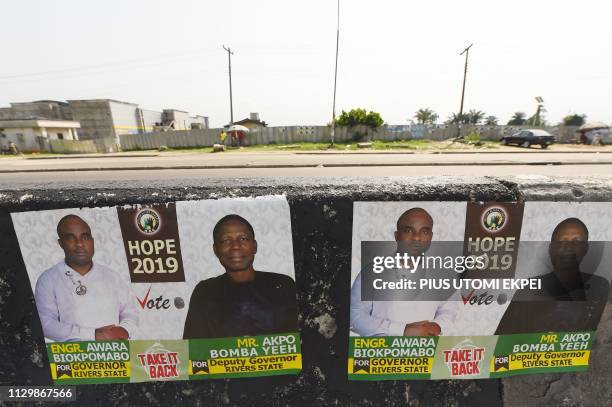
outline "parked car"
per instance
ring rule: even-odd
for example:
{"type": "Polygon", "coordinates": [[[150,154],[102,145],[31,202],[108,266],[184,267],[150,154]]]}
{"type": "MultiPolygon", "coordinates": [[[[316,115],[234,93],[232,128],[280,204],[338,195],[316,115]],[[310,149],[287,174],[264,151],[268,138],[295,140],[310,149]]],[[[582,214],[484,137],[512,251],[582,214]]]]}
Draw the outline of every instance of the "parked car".
{"type": "Polygon", "coordinates": [[[499,141],[503,145],[509,145],[513,144],[528,148],[532,145],[536,144],[541,146],[541,148],[546,148],[555,142],[555,137],[546,131],[538,129],[524,129],[509,136],[505,136],[499,141]]]}

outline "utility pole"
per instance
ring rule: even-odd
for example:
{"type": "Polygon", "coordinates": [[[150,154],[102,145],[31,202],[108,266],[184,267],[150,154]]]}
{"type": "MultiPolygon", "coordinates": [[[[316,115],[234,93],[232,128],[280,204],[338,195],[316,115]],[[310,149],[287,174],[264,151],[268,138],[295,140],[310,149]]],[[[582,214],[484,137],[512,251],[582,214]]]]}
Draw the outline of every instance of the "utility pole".
{"type": "Polygon", "coordinates": [[[331,146],[334,147],[335,129],[335,114],[336,94],[337,76],[338,60],[339,38],[339,12],[340,0],[337,0],[337,30],[336,43],[335,66],[334,82],[333,101],[332,113],[331,134],[331,146]]]}
{"type": "Polygon", "coordinates": [[[545,111],[543,103],[544,103],[543,98],[539,96],[534,99],[536,100],[538,104],[536,113],[534,117],[533,123],[531,123],[531,125],[536,126],[541,126],[541,114],[544,110],[545,111]]]}
{"type": "Polygon", "coordinates": [[[231,55],[233,55],[233,53],[230,48],[223,45],[223,48],[228,54],[229,78],[230,101],[230,127],[233,123],[233,108],[232,89],[232,84],[231,63],[231,55]]]}
{"type": "Polygon", "coordinates": [[[459,119],[461,119],[463,112],[464,101],[465,89],[467,73],[468,64],[469,50],[473,45],[474,44],[470,44],[467,48],[460,53],[462,56],[465,52],[465,61],[464,74],[462,90],[461,101],[459,115],[459,119]]]}

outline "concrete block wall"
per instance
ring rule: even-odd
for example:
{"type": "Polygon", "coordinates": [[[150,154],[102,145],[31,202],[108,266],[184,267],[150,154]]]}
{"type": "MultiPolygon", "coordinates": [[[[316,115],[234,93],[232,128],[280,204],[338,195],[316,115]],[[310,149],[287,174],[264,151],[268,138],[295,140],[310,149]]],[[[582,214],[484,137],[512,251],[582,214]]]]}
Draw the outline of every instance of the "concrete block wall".
{"type": "Polygon", "coordinates": [[[53,153],[64,154],[91,153],[105,153],[118,152],[119,148],[115,138],[99,138],[101,139],[81,140],[49,140],[49,151],[53,153]]]}
{"type": "Polygon", "coordinates": [[[80,122],[81,126],[79,130],[79,140],[88,140],[103,137],[116,136],[113,124],[112,116],[109,103],[103,100],[97,101],[87,101],[71,100],[69,102],[72,112],[74,120],[80,122]]]}
{"type": "MultiPolygon", "coordinates": [[[[120,135],[122,150],[155,149],[164,146],[175,148],[200,147],[207,147],[219,142],[219,134],[223,129],[215,129],[170,131],[141,134],[120,135]]],[[[308,142],[326,143],[331,141],[331,128],[327,126],[305,126],[288,126],[268,127],[253,129],[246,137],[246,145],[285,144],[308,142]]],[[[471,133],[478,132],[482,140],[499,140],[502,136],[512,134],[522,129],[533,128],[528,126],[487,126],[463,125],[460,129],[455,125],[426,129],[420,138],[438,141],[451,139],[459,135],[466,136],[471,133]]],[[[350,142],[375,140],[394,141],[409,140],[413,137],[409,130],[393,131],[385,126],[374,130],[364,126],[358,126],[353,128],[339,127],[335,128],[335,142],[350,142]]],[[[544,129],[557,136],[558,142],[565,143],[574,141],[577,127],[570,127],[558,126],[544,129]]]]}
{"type": "Polygon", "coordinates": [[[612,387],[608,383],[612,373],[610,332],[612,327],[612,310],[609,303],[591,358],[592,367],[586,373],[535,375],[498,380],[349,382],[346,373],[348,340],[352,210],[354,201],[595,201],[612,201],[612,179],[595,179],[559,180],[543,177],[503,179],[488,177],[398,177],[385,179],[363,178],[319,179],[315,178],[215,179],[197,181],[60,183],[45,185],[0,186],[0,348],[8,350],[0,363],[0,385],[40,383],[50,379],[42,332],[10,216],[10,212],[82,207],[96,207],[129,204],[285,194],[290,206],[304,371],[300,375],[249,379],[234,379],[191,382],[163,382],[134,384],[84,385],[78,387],[78,405],[99,406],[156,405],[255,406],[272,405],[347,406],[607,406],[612,398],[612,387]]]}

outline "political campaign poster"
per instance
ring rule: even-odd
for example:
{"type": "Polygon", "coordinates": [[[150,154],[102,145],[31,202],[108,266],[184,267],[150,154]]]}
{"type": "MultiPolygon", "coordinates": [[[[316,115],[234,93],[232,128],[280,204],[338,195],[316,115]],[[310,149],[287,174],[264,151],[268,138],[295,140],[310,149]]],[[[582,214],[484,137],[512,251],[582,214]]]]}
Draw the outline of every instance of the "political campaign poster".
{"type": "Polygon", "coordinates": [[[56,384],[78,384],[234,378],[298,373],[301,369],[301,340],[298,332],[297,305],[289,205],[283,196],[191,201],[98,208],[79,208],[13,213],[12,217],[26,271],[31,284],[46,344],[52,379],[56,384]]]}
{"type": "Polygon", "coordinates": [[[495,332],[499,337],[491,367],[491,377],[531,373],[583,371],[587,369],[597,327],[609,297],[609,287],[612,276],[612,231],[609,219],[612,202],[525,202],[516,277],[539,282],[539,287],[535,289],[513,289],[509,294],[509,299],[495,332]]]}
{"type": "Polygon", "coordinates": [[[353,209],[350,324],[348,374],[349,380],[474,379],[534,373],[583,371],[587,369],[597,327],[608,298],[612,264],[611,230],[605,219],[612,209],[612,203],[529,202],[525,203],[485,202],[355,202],[353,209]]]}

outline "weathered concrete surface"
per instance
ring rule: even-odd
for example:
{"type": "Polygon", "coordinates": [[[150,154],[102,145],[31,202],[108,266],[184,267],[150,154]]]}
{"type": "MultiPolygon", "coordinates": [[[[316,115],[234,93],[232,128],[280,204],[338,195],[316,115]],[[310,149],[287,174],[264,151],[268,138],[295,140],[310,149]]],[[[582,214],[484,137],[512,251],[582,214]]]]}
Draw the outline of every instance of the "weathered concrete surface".
{"type": "Polygon", "coordinates": [[[590,406],[595,407],[612,406],[612,303],[609,302],[602,317],[590,361],[590,366],[587,372],[575,374],[553,374],[518,376],[510,378],[502,379],[503,399],[504,405],[513,406],[532,406],[536,407],[555,406],[571,407],[590,406]]]}
{"type": "MultiPolygon", "coordinates": [[[[42,332],[10,216],[11,212],[61,208],[101,206],[276,194],[286,194],[291,210],[296,280],[298,291],[300,332],[302,337],[303,371],[300,375],[267,378],[113,385],[78,386],[79,404],[92,406],[127,405],[220,405],[260,406],[264,405],[455,406],[501,405],[509,393],[503,389],[501,380],[378,382],[351,382],[347,381],[346,364],[348,342],[352,205],[356,200],[397,201],[401,200],[484,201],[515,201],[530,196],[536,188],[526,184],[524,194],[519,184],[481,177],[453,178],[392,178],[292,179],[288,178],[159,182],[56,184],[32,184],[14,191],[10,186],[0,186],[0,333],[0,347],[6,356],[0,359],[0,384],[31,384],[50,380],[42,332]]],[[[562,186],[550,182],[546,188],[562,190],[578,188],[585,196],[605,196],[603,192],[591,192],[590,186],[584,182],[562,186]]],[[[582,382],[573,381],[574,395],[582,394],[586,389],[582,382]]],[[[566,375],[569,381],[581,375],[566,375]]],[[[554,200],[552,195],[541,199],[554,200]]]]}
{"type": "MultiPolygon", "coordinates": [[[[502,379],[502,388],[504,405],[515,406],[562,406],[566,407],[589,406],[612,406],[612,296],[606,308],[598,329],[596,341],[591,356],[589,369],[586,373],[569,374],[529,375],[502,379]]],[[[533,176],[529,177],[515,177],[503,182],[513,190],[521,201],[572,201],[583,202],[612,200],[612,178],[605,180],[585,179],[561,182],[550,177],[533,176]]]]}
{"type": "Polygon", "coordinates": [[[583,177],[574,179],[562,179],[538,175],[530,176],[519,176],[507,178],[500,181],[512,189],[517,195],[520,200],[533,201],[574,201],[578,202],[601,201],[612,201],[612,172],[608,178],[587,178],[583,177]]]}

